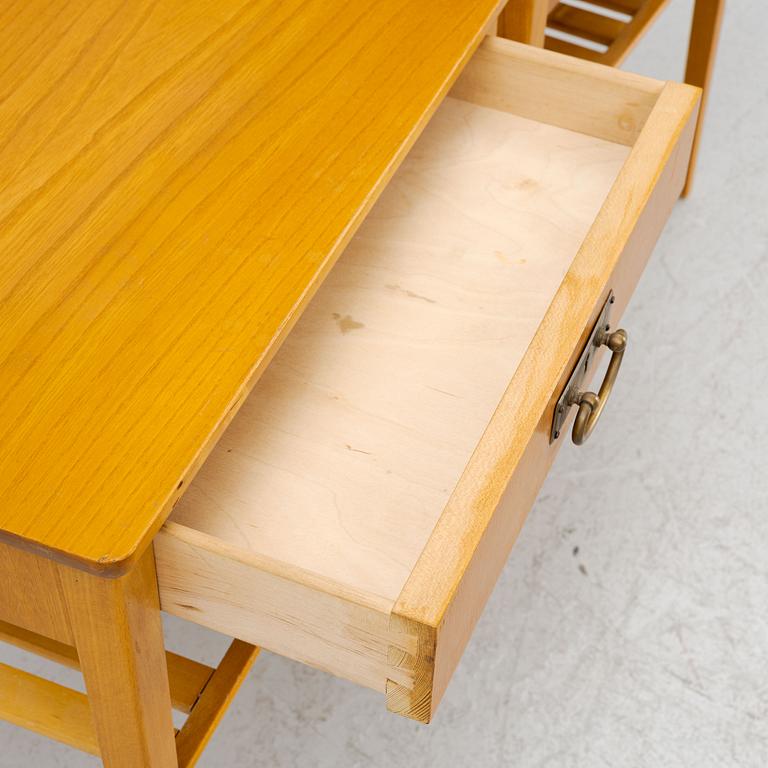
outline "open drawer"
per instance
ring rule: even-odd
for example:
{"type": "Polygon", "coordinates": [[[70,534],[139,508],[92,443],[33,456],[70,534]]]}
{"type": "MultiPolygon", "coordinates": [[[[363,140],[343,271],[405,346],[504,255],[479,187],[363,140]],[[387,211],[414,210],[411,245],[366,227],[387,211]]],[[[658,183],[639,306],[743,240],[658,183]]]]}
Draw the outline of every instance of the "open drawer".
{"type": "Polygon", "coordinates": [[[463,72],[155,540],[161,603],[165,610],[386,693],[388,708],[426,722],[430,720],[564,435],[550,443],[553,407],[610,292],[614,292],[613,320],[619,318],[684,182],[698,97],[696,88],[659,82],[498,39],[486,39],[463,72]]]}

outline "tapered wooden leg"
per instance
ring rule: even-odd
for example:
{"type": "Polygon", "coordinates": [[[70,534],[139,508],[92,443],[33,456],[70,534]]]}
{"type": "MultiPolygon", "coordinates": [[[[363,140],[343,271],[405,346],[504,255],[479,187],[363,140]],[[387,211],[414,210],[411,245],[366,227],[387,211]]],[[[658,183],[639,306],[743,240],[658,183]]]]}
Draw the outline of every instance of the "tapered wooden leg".
{"type": "Polygon", "coordinates": [[[498,36],[540,47],[544,46],[546,22],[549,6],[548,0],[510,0],[499,16],[497,32],[498,36]]]}
{"type": "Polygon", "coordinates": [[[118,579],[103,578],[70,568],[60,567],[60,576],[73,636],[86,686],[102,759],[107,768],[175,768],[177,764],[169,688],[153,553],[151,547],[130,573],[118,579]]]}
{"type": "Polygon", "coordinates": [[[685,82],[703,89],[698,121],[693,143],[687,179],[682,193],[685,197],[691,188],[705,109],[712,75],[725,0],[696,0],[692,22],[685,78],[685,82]]]}

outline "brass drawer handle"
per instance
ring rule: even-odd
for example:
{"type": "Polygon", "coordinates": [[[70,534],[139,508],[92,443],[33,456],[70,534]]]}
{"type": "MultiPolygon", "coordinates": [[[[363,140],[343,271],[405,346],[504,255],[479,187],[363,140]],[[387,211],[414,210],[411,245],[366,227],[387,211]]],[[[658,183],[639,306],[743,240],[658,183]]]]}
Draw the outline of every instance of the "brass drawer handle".
{"type": "Polygon", "coordinates": [[[604,407],[610,395],[621,365],[627,342],[627,334],[622,328],[611,333],[601,330],[595,338],[594,343],[596,347],[606,345],[612,352],[612,356],[598,394],[591,392],[583,392],[575,391],[568,396],[567,405],[578,405],[578,411],[572,428],[572,440],[574,444],[581,445],[589,438],[597,423],[604,407]]]}

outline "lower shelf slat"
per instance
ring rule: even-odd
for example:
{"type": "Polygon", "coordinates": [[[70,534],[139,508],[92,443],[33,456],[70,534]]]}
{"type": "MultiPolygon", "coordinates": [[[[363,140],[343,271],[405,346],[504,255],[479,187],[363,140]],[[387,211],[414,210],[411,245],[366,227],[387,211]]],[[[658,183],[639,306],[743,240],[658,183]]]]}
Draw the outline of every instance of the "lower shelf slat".
{"type": "MultiPolygon", "coordinates": [[[[175,708],[190,714],[182,729],[176,732],[178,763],[181,768],[191,768],[197,761],[259,653],[259,648],[240,640],[234,640],[218,667],[214,669],[193,660],[168,652],[167,656],[172,701],[175,708]]],[[[87,695],[11,666],[0,663],[0,719],[94,755],[100,754],[87,695]]],[[[79,669],[79,660],[75,648],[0,620],[0,640],[73,669],[79,669]]]]}
{"type": "MultiPolygon", "coordinates": [[[[172,706],[180,712],[189,713],[195,705],[202,691],[212,676],[214,669],[204,664],[168,651],[166,655],[172,706]]],[[[73,647],[0,620],[0,640],[72,669],[79,669],[79,660],[76,651],[73,647]]]]}
{"type": "Polygon", "coordinates": [[[618,37],[626,23],[610,17],[560,3],[550,14],[547,21],[548,27],[598,43],[608,46],[618,37]]]}
{"type": "Polygon", "coordinates": [[[181,730],[177,733],[176,744],[179,768],[192,768],[199,758],[259,653],[259,648],[240,640],[234,640],[200,696],[199,700],[181,730]]]}
{"type": "Polygon", "coordinates": [[[632,16],[640,10],[646,0],[587,0],[593,5],[601,7],[614,12],[621,13],[632,16]]]}
{"type": "Polygon", "coordinates": [[[86,695],[5,664],[0,664],[0,718],[14,724],[93,755],[99,755],[99,749],[86,695]]]}
{"type": "Polygon", "coordinates": [[[602,63],[606,54],[603,52],[580,46],[575,43],[564,40],[547,35],[545,39],[545,49],[570,56],[598,63],[602,63]]]}

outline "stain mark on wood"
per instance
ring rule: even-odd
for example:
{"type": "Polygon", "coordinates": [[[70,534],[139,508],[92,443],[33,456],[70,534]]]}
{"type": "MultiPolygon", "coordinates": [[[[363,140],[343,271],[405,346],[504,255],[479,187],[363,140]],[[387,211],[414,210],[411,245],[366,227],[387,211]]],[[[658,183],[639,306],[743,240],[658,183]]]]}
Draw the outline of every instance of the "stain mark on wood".
{"type": "Polygon", "coordinates": [[[390,290],[402,293],[408,297],[427,302],[433,304],[437,303],[436,300],[404,288],[398,284],[387,284],[386,288],[390,290]]]}
{"type": "Polygon", "coordinates": [[[521,180],[515,185],[518,189],[527,191],[535,189],[539,187],[539,183],[535,179],[526,177],[521,180]]]}
{"type": "Polygon", "coordinates": [[[446,395],[453,398],[458,398],[458,395],[431,385],[426,385],[427,389],[446,395]]]}
{"type": "Polygon", "coordinates": [[[333,313],[332,316],[337,323],[342,333],[345,334],[353,330],[364,328],[364,324],[354,320],[349,314],[342,316],[338,313],[333,313]]]}
{"type": "Polygon", "coordinates": [[[366,451],[362,449],[358,449],[353,447],[349,444],[344,444],[348,451],[360,453],[367,455],[372,455],[372,453],[368,451],[366,451]]]}

